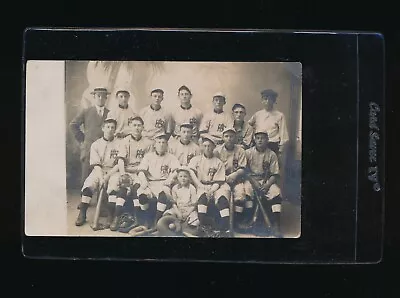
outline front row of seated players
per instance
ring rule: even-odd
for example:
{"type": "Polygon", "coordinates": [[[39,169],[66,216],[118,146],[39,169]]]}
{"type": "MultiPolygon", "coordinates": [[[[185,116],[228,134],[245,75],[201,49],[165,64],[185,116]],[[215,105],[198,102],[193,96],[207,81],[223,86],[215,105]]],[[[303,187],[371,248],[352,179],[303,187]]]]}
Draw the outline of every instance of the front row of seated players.
{"type": "MultiPolygon", "coordinates": [[[[82,186],[82,200],[76,225],[82,225],[86,220],[86,211],[94,191],[101,185],[107,186],[109,209],[108,223],[111,230],[118,230],[120,216],[125,202],[134,206],[134,213],[137,224],[144,225],[153,229],[163,216],[172,215],[184,222],[191,232],[208,233],[211,228],[218,234],[223,236],[229,233],[229,219],[230,213],[229,200],[234,199],[235,227],[244,226],[251,216],[255,206],[254,199],[254,191],[249,180],[263,193],[263,205],[279,234],[281,203],[280,188],[275,184],[279,169],[277,155],[268,148],[268,134],[263,131],[256,131],[254,135],[255,146],[246,150],[235,144],[235,131],[230,128],[223,130],[224,144],[217,147],[213,139],[206,134],[202,136],[202,153],[196,149],[193,155],[184,153],[180,159],[168,152],[168,136],[163,133],[156,134],[154,142],[142,136],[143,120],[139,117],[133,117],[129,123],[133,132],[119,143],[113,138],[116,125],[115,120],[107,119],[103,126],[104,137],[96,141],[92,147],[90,164],[95,168],[82,186]],[[131,187],[127,189],[119,186],[119,177],[127,172],[131,177],[131,187]]],[[[189,145],[183,133],[180,140],[173,140],[172,144],[185,146],[189,145]]],[[[181,129],[184,133],[186,127],[190,130],[187,124],[182,124],[181,129]]]]}

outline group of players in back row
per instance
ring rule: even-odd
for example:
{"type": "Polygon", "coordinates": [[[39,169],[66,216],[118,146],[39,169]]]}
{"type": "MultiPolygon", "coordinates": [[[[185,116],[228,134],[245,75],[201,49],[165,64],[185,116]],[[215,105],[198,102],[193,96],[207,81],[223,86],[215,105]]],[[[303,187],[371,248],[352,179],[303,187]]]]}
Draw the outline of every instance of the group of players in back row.
{"type": "Polygon", "coordinates": [[[255,205],[254,190],[262,194],[262,202],[274,227],[273,231],[279,234],[280,229],[281,195],[277,182],[280,172],[280,157],[288,140],[285,116],[273,107],[279,94],[269,88],[261,92],[261,101],[264,107],[245,122],[246,110],[244,104],[236,103],[229,112],[225,110],[226,96],[221,93],[214,94],[212,99],[214,110],[205,114],[191,104],[192,91],[186,86],[182,86],[177,90],[181,105],[172,115],[162,105],[164,91],[156,88],[150,92],[152,103],[137,113],[129,106],[130,92],[122,88],[116,90],[119,106],[111,112],[105,106],[109,93],[106,88],[94,88],[93,93],[95,105],[79,113],[70,124],[71,131],[81,146],[82,179],[81,200],[75,225],[80,226],[86,222],[86,213],[93,195],[101,186],[106,190],[108,198],[108,215],[107,226],[113,231],[120,229],[122,212],[127,206],[132,205],[136,224],[165,230],[169,223],[163,219],[172,217],[180,221],[185,230],[196,235],[217,235],[222,236],[230,234],[229,217],[234,212],[235,229],[245,229],[250,222],[255,205]],[[234,209],[230,209],[230,200],[234,201],[234,209]]]}

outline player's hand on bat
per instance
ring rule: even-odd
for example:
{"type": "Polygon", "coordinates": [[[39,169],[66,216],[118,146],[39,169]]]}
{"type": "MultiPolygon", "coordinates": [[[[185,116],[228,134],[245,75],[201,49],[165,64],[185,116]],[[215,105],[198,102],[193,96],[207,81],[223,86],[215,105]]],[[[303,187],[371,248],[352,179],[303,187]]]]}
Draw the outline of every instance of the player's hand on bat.
{"type": "Polygon", "coordinates": [[[266,184],[266,183],[262,185],[261,184],[260,190],[264,192],[265,193],[267,193],[270,187],[271,186],[266,184]]]}

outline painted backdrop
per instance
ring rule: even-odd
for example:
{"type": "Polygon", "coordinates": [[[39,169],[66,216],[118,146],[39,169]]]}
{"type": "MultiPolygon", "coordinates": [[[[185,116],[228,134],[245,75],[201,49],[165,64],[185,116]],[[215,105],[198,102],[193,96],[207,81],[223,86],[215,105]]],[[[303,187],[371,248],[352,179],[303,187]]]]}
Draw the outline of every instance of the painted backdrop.
{"type": "Polygon", "coordinates": [[[225,109],[230,110],[233,104],[237,102],[243,103],[247,108],[246,120],[254,113],[262,108],[260,100],[260,91],[267,88],[271,88],[280,93],[275,107],[286,115],[290,139],[290,144],[286,163],[289,168],[288,179],[299,179],[301,154],[301,65],[297,63],[262,63],[170,62],[122,62],[66,61],[66,93],[65,100],[67,145],[67,188],[80,188],[79,182],[80,172],[78,145],[68,130],[68,124],[80,109],[90,106],[93,102],[90,93],[95,86],[105,86],[112,92],[107,103],[107,108],[113,108],[117,103],[115,96],[115,89],[119,87],[127,87],[131,92],[131,105],[138,110],[150,103],[149,93],[151,89],[160,88],[165,91],[163,105],[172,111],[179,105],[177,90],[182,85],[187,85],[193,92],[192,103],[205,113],[212,109],[212,96],[214,92],[221,91],[227,95],[227,102],[225,109]]]}

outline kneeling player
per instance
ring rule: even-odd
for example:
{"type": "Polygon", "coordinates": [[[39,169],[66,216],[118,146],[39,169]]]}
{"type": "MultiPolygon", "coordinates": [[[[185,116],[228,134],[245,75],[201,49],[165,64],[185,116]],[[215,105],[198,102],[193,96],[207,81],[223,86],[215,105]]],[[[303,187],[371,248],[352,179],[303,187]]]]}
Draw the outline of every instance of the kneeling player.
{"type": "Polygon", "coordinates": [[[171,216],[176,217],[181,224],[181,230],[185,231],[191,234],[196,234],[197,227],[199,224],[197,209],[197,192],[195,188],[191,183],[190,173],[186,167],[180,167],[177,172],[177,178],[178,184],[174,185],[172,189],[172,207],[165,212],[163,218],[160,219],[157,225],[157,229],[163,234],[169,234],[164,232],[170,228],[172,232],[176,230],[176,227],[169,227],[170,220],[166,217],[171,216]]]}
{"type": "Polygon", "coordinates": [[[245,174],[245,169],[247,165],[247,162],[244,149],[239,145],[235,145],[236,135],[236,131],[232,128],[226,128],[223,133],[224,144],[217,147],[214,153],[225,165],[225,169],[226,181],[233,191],[233,195],[235,216],[234,218],[235,224],[239,224],[242,219],[245,205],[245,199],[246,195],[245,192],[243,175],[245,174]]]}
{"type": "MultiPolygon", "coordinates": [[[[114,119],[106,119],[103,124],[102,131],[103,129],[104,136],[96,141],[91,145],[90,158],[90,165],[94,168],[86,179],[81,190],[81,202],[79,207],[80,211],[75,224],[79,226],[83,225],[86,221],[86,212],[94,192],[96,190],[103,186],[107,186],[111,177],[118,171],[117,159],[118,153],[118,140],[114,136],[117,123],[114,119]]],[[[110,224],[111,216],[108,219],[108,224],[110,224]]],[[[114,183],[111,180],[110,183],[114,183]]]]}
{"type": "Polygon", "coordinates": [[[155,226],[157,222],[170,204],[171,202],[171,191],[170,187],[176,175],[176,171],[180,166],[178,159],[174,156],[167,152],[168,148],[168,136],[164,133],[155,134],[155,151],[147,153],[142,160],[138,168],[138,177],[140,182],[140,186],[137,192],[140,208],[141,209],[138,215],[139,222],[150,227],[148,228],[155,226]],[[156,210],[155,219],[153,223],[151,220],[155,208],[156,210]],[[153,207],[155,203],[156,208],[153,207]]]}
{"type": "Polygon", "coordinates": [[[268,135],[266,131],[259,130],[255,134],[255,147],[246,150],[246,156],[248,164],[248,168],[249,172],[247,176],[248,180],[245,183],[246,196],[253,197],[254,191],[252,184],[256,187],[256,192],[259,192],[262,196],[262,200],[263,206],[273,226],[276,236],[280,236],[280,221],[281,203],[282,201],[280,189],[276,184],[276,180],[279,174],[278,156],[268,147],[268,135]]]}
{"type": "Polygon", "coordinates": [[[191,171],[191,177],[197,188],[198,199],[198,204],[197,208],[199,221],[202,228],[206,228],[208,216],[212,214],[208,207],[216,207],[218,213],[217,218],[217,225],[218,227],[216,233],[221,236],[225,236],[229,235],[229,218],[230,212],[229,207],[230,189],[229,185],[225,182],[225,168],[224,164],[221,160],[214,156],[213,152],[215,148],[215,144],[211,136],[204,134],[202,136],[203,154],[192,158],[188,166],[191,171]]]}

